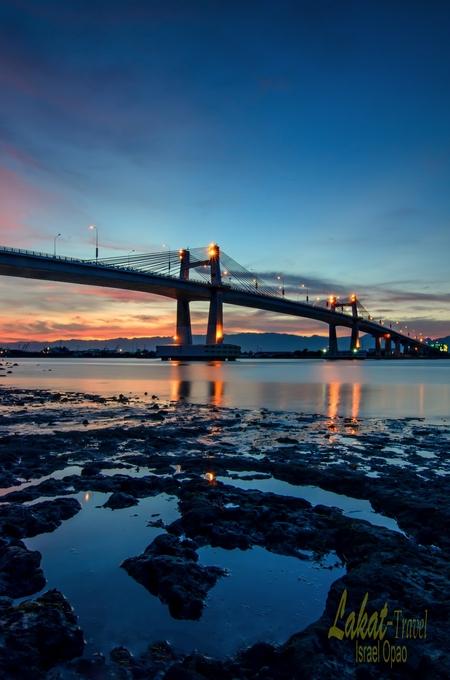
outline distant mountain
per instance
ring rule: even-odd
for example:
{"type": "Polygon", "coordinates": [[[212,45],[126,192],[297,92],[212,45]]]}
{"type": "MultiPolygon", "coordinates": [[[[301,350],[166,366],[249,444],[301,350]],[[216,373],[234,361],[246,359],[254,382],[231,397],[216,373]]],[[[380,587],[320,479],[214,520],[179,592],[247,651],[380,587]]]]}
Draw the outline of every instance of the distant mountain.
{"type": "MultiPolygon", "coordinates": [[[[173,342],[173,338],[169,336],[155,336],[151,337],[127,338],[116,338],[105,340],[91,340],[63,339],[49,342],[23,341],[11,343],[0,343],[2,347],[12,349],[20,349],[26,351],[40,351],[46,347],[58,347],[63,346],[73,351],[80,351],[94,349],[102,349],[130,351],[143,350],[154,350],[157,345],[169,344],[173,342]]],[[[320,350],[328,346],[328,339],[323,336],[300,336],[292,334],[266,333],[240,333],[236,334],[226,334],[225,342],[240,345],[243,351],[292,351],[305,349],[320,350]]],[[[194,336],[194,343],[200,343],[205,342],[205,336],[194,336]]]]}
{"type": "MultiPolygon", "coordinates": [[[[169,344],[173,342],[173,338],[169,336],[149,336],[151,337],[127,338],[116,338],[105,340],[80,340],[74,339],[45,342],[29,342],[25,340],[13,343],[0,343],[0,347],[30,351],[40,351],[46,347],[57,347],[64,346],[73,351],[83,351],[95,349],[121,350],[132,352],[139,350],[154,350],[157,345],[169,344]]],[[[306,349],[316,351],[328,347],[328,337],[316,335],[306,336],[278,333],[260,333],[244,332],[225,335],[225,342],[240,345],[243,351],[282,351],[287,352],[306,349]]],[[[361,338],[361,346],[365,349],[373,348],[374,342],[373,337],[364,334],[361,338]]],[[[339,349],[349,349],[349,337],[339,338],[339,349]]],[[[200,343],[205,342],[205,336],[194,336],[194,343],[200,343]]],[[[450,336],[438,340],[450,346],[450,336]]]]}
{"type": "Polygon", "coordinates": [[[450,346],[450,335],[442,338],[438,338],[437,341],[438,342],[444,344],[448,344],[446,345],[450,346]]]}
{"type": "Polygon", "coordinates": [[[227,334],[225,341],[241,346],[242,351],[293,351],[306,349],[313,350],[320,350],[328,346],[328,338],[323,336],[314,335],[310,336],[300,336],[292,334],[270,333],[250,333],[227,334]]]}

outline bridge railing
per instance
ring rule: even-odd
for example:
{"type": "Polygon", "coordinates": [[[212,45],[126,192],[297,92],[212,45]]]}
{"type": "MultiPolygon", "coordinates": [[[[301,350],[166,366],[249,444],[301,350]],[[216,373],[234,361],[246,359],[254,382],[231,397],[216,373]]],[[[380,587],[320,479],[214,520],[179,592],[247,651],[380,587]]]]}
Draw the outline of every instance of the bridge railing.
{"type": "MultiPolygon", "coordinates": [[[[84,259],[61,255],[54,255],[39,251],[10,247],[0,246],[0,252],[30,256],[53,261],[68,262],[96,268],[104,268],[143,274],[147,273],[162,279],[169,278],[175,280],[179,279],[179,275],[166,273],[162,274],[157,272],[150,271],[146,272],[140,271],[132,266],[127,266],[123,264],[118,264],[106,262],[102,260],[84,259]]],[[[246,288],[242,288],[232,283],[226,283],[225,287],[257,297],[264,297],[280,299],[280,295],[277,290],[272,293],[257,289],[253,290],[246,288]]],[[[300,303],[311,307],[323,307],[323,301],[314,301],[300,303]]],[[[194,283],[204,287],[211,287],[209,282],[196,279],[194,283]]],[[[298,301],[285,297],[285,301],[298,304],[298,301]]]]}
{"type": "MultiPolygon", "coordinates": [[[[162,274],[155,272],[143,272],[131,267],[103,262],[90,259],[73,258],[69,256],[55,255],[38,251],[17,248],[0,246],[0,252],[30,256],[53,261],[55,260],[74,263],[97,268],[104,268],[143,274],[147,273],[160,278],[170,278],[176,280],[180,279],[177,275],[167,274],[162,274]]],[[[196,281],[194,282],[206,287],[211,284],[200,281],[196,281]]]]}

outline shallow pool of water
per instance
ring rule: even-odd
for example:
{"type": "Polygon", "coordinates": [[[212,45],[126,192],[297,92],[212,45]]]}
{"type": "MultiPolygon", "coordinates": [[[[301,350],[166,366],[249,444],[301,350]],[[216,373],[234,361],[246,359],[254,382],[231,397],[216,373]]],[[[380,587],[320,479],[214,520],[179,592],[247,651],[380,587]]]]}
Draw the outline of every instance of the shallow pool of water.
{"type": "Polygon", "coordinates": [[[138,506],[114,511],[98,507],[105,502],[109,494],[94,492],[75,495],[82,504],[82,510],[53,532],[26,539],[27,547],[41,551],[43,570],[48,582],[46,588],[58,588],[65,594],[74,608],[87,640],[87,650],[109,652],[115,645],[124,645],[137,654],[153,641],[166,639],[183,652],[197,649],[204,653],[220,656],[231,654],[244,646],[260,640],[282,642],[295,632],[304,628],[321,615],[331,583],[346,572],[332,553],[322,563],[274,554],[258,547],[245,551],[206,547],[199,550],[199,557],[202,564],[223,566],[229,570],[229,576],[220,579],[209,595],[201,621],[177,621],[171,617],[166,606],[119,567],[124,559],[141,553],[162,530],[146,526],[156,512],[167,523],[174,521],[178,515],[176,498],[163,494],[141,500],[138,506]]]}
{"type": "Polygon", "coordinates": [[[316,486],[306,485],[295,485],[272,477],[264,479],[235,479],[223,476],[217,476],[218,481],[243,489],[251,489],[304,499],[308,501],[314,506],[320,504],[341,509],[344,515],[356,519],[363,519],[374,525],[384,527],[403,534],[396,521],[392,518],[383,515],[374,511],[370,501],[351,497],[326,490],[316,486]]]}

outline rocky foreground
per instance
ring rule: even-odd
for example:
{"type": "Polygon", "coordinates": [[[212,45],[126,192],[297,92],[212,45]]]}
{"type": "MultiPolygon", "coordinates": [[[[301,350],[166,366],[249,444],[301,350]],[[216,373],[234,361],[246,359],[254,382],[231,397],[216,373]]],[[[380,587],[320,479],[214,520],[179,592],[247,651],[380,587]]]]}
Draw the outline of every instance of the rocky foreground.
{"type": "Polygon", "coordinates": [[[178,402],[160,404],[156,395],[101,397],[94,395],[10,389],[1,390],[0,446],[0,678],[157,678],[163,680],[267,680],[305,678],[450,678],[450,570],[449,425],[431,425],[412,419],[361,422],[356,419],[218,408],[178,402]],[[104,512],[139,504],[140,499],[166,492],[178,497],[180,517],[169,525],[153,521],[162,531],[140,555],[130,555],[120,567],[143,587],[144,596],[159,598],[175,618],[197,621],[208,604],[208,593],[224,575],[221,567],[200,565],[197,551],[205,546],[245,550],[255,546],[303,560],[335,552],[347,573],[332,584],[321,618],[277,647],[264,640],[228,659],[213,659],[197,653],[181,655],[166,642],[151,638],[147,651],[136,658],[125,647],[113,648],[108,655],[84,653],[85,641],[76,614],[63,592],[47,589],[39,552],[28,549],[26,539],[55,529],[82,510],[75,494],[94,491],[109,492],[104,512]],[[313,505],[302,498],[237,488],[230,483],[235,478],[282,480],[294,485],[308,485],[370,501],[375,511],[396,520],[401,533],[349,517],[336,507],[313,505]],[[79,466],[80,474],[63,474],[66,467],[79,466]],[[150,473],[133,477],[133,470],[148,469],[150,473]]]}

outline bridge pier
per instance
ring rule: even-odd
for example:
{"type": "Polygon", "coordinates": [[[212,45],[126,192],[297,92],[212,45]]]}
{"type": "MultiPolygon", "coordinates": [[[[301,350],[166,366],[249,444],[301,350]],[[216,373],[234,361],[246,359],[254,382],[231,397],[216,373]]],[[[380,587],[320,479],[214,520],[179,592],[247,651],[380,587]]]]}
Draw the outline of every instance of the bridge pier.
{"type": "Polygon", "coordinates": [[[399,340],[395,340],[394,343],[394,357],[399,358],[401,354],[401,344],[399,340]]]}
{"type": "Polygon", "coordinates": [[[337,354],[338,350],[337,336],[336,329],[336,325],[334,324],[330,324],[329,327],[329,354],[333,356],[337,354]]]}
{"type": "Polygon", "coordinates": [[[189,300],[185,298],[178,298],[177,303],[176,335],[176,343],[182,345],[192,345],[192,333],[190,311],[189,300]]]}
{"type": "Polygon", "coordinates": [[[212,292],[209,309],[206,345],[223,344],[223,305],[221,293],[214,289],[212,292]]]}
{"type": "Polygon", "coordinates": [[[378,335],[375,336],[375,354],[377,358],[380,358],[381,356],[381,343],[380,336],[378,335]]]}
{"type": "Polygon", "coordinates": [[[389,337],[385,337],[384,347],[385,349],[385,355],[387,356],[391,356],[392,352],[392,345],[391,338],[389,337]]]}
{"type": "Polygon", "coordinates": [[[350,350],[353,351],[358,350],[360,345],[359,340],[359,331],[358,324],[356,323],[352,325],[351,336],[350,350]]]}

